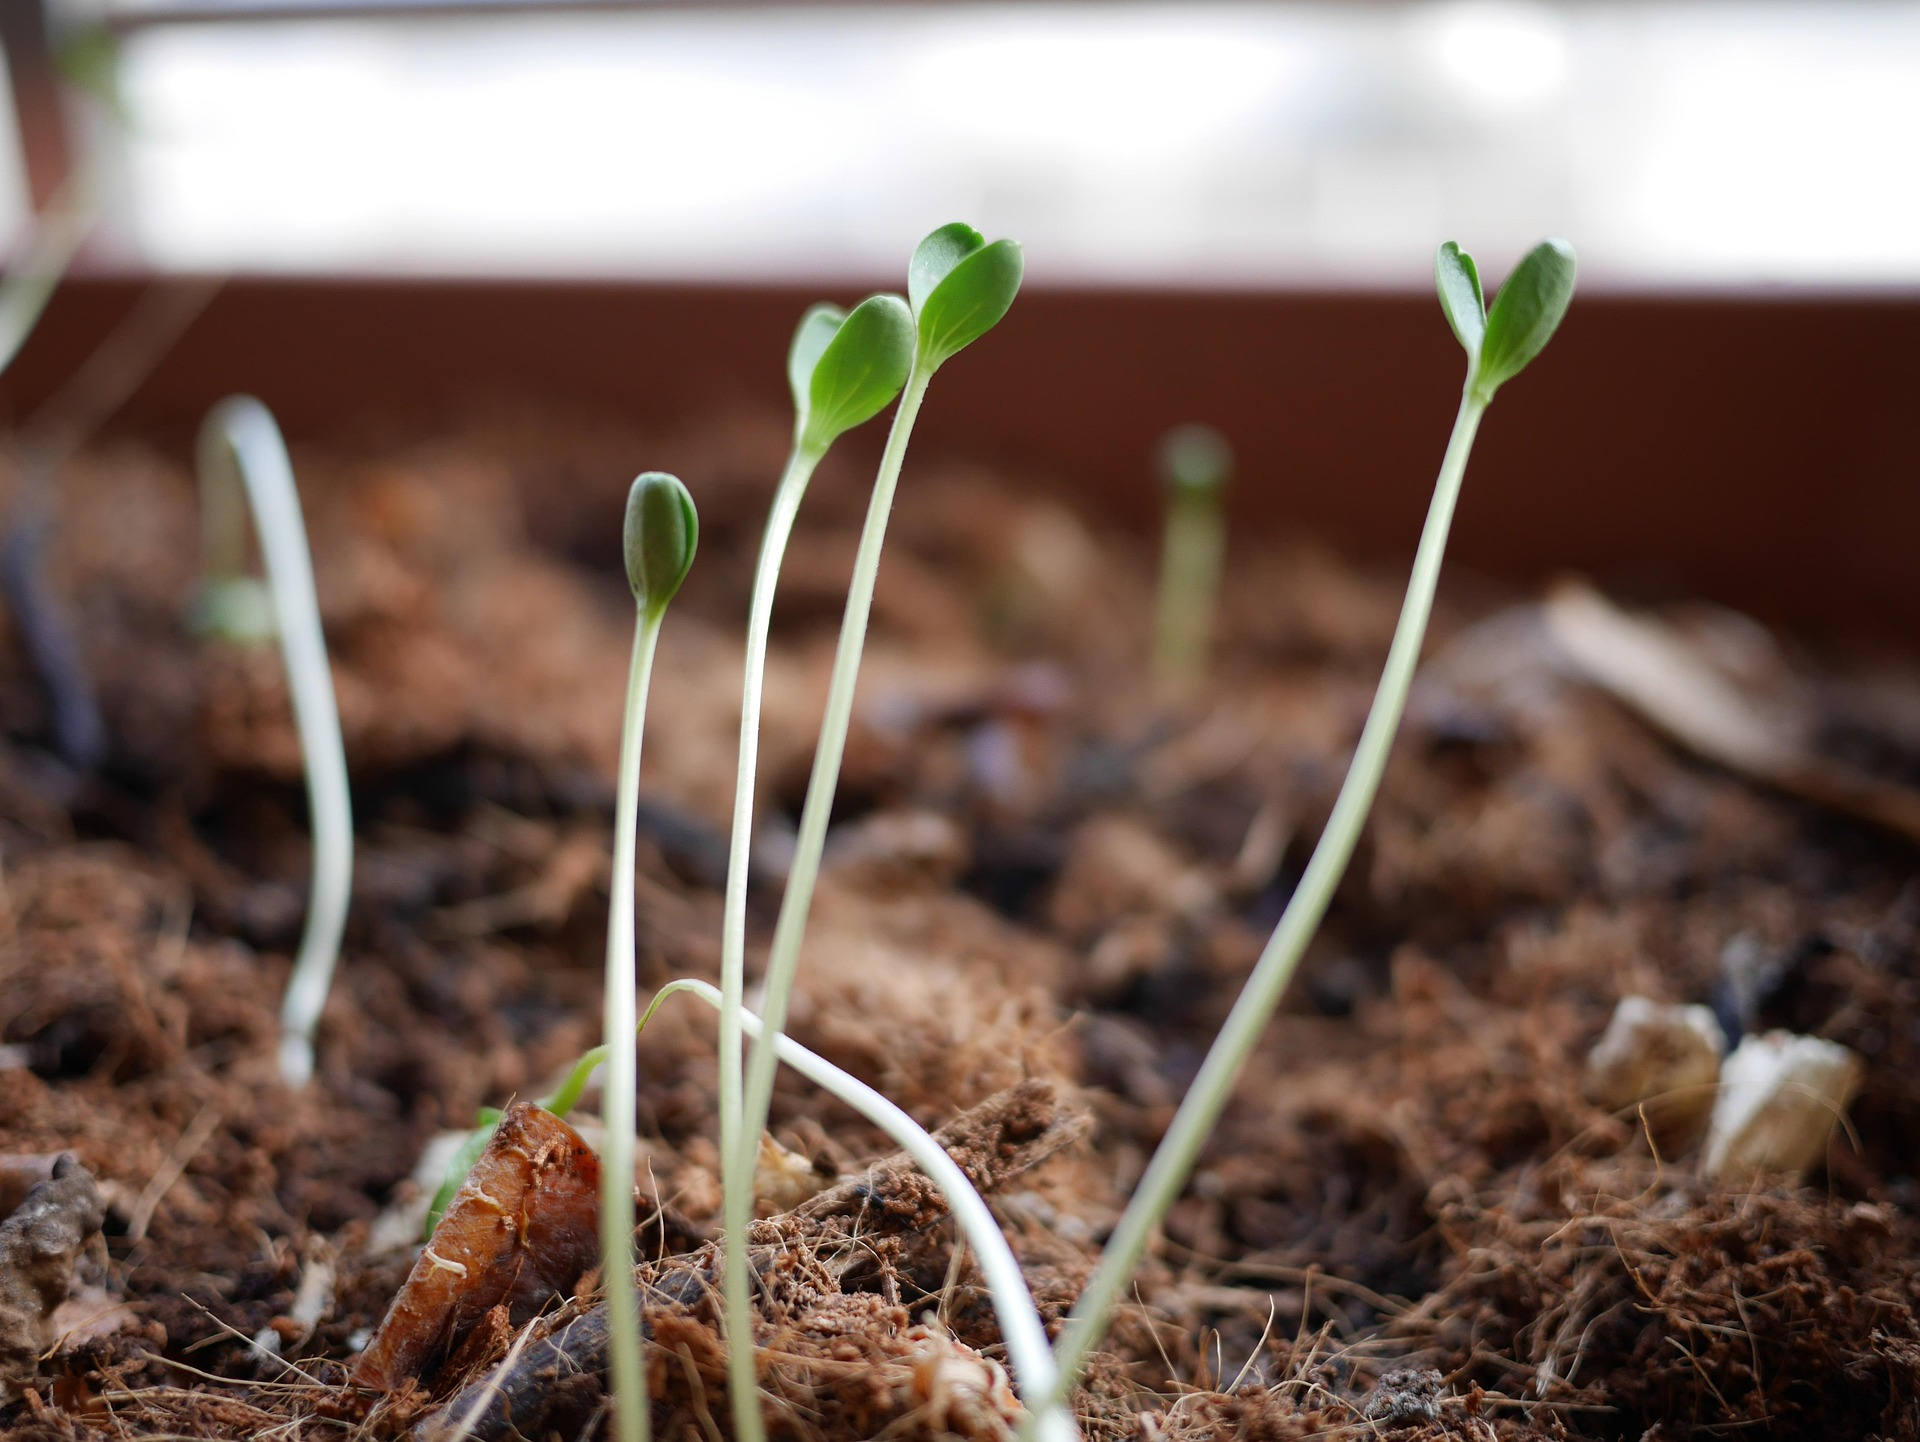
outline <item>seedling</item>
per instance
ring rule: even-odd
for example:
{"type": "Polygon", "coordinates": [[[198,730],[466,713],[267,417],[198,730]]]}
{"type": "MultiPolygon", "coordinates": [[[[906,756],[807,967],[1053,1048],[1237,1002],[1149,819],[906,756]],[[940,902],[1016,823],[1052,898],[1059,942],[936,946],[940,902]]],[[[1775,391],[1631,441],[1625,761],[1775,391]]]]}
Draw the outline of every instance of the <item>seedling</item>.
{"type": "Polygon", "coordinates": [[[1160,445],[1159,459],[1168,497],[1155,625],[1154,674],[1159,689],[1169,697],[1189,694],[1207,672],[1225,540],[1221,496],[1231,476],[1233,457],[1226,440],[1216,431],[1204,425],[1183,425],[1169,432],[1160,445]]]}
{"type": "Polygon", "coordinates": [[[746,907],[765,657],[777,578],[801,499],[818,464],[838,436],[878,414],[902,390],[914,358],[913,316],[898,295],[873,295],[849,313],[824,303],[806,312],[789,347],[788,375],[796,412],[791,450],[774,496],[752,583],[746,646],[736,782],[722,920],[721,998],[718,1056],[718,1102],[726,1229],[724,1269],[731,1394],[742,1437],[751,1442],[764,1436],[757,1404],[744,1237],[751,1205],[752,1161],[736,1174],[732,1160],[740,1150],[746,907]]]}
{"type": "Polygon", "coordinates": [[[251,397],[232,397],[216,405],[201,428],[197,452],[202,494],[238,513],[241,492],[250,505],[267,576],[304,763],[312,831],[312,877],[306,922],[283,1002],[279,1065],[287,1084],[301,1087],[311,1078],[314,1064],[313,1040],[335,968],[344,927],[352,875],[352,825],[347,768],[304,525],[290,459],[278,428],[266,407],[251,397]]]}
{"type": "Polygon", "coordinates": [[[89,233],[99,213],[96,181],[90,170],[80,172],[67,179],[33,221],[22,254],[0,283],[0,374],[9,367],[25,343],[89,233]]]}
{"type": "MultiPolygon", "coordinates": [[[[769,1109],[777,1057],[846,740],[877,573],[891,507],[913,427],[931,379],[940,366],[995,326],[1012,304],[1023,276],[1023,257],[1018,243],[1004,239],[990,244],[970,226],[956,222],[932,232],[917,248],[909,264],[910,318],[900,306],[890,338],[889,361],[910,360],[861,533],[797,840],[765,972],[763,1016],[769,1040],[755,1049],[747,1081],[743,1114],[731,1140],[723,1134],[725,1225],[729,1240],[744,1237],[750,1214],[754,1161],[769,1109]]],[[[728,1245],[724,1285],[730,1339],[730,1393],[737,1434],[746,1442],[764,1437],[751,1350],[749,1289],[744,1249],[728,1245]]],[[[741,814],[736,808],[734,846],[741,846],[741,814]]],[[[729,1060],[723,1045],[723,1077],[729,1060]]],[[[748,743],[743,719],[742,752],[748,743]]]]}
{"type": "Polygon", "coordinates": [[[1466,382],[1379,687],[1332,813],[1297,888],[1152,1159],[1067,1322],[1057,1348],[1059,1397],[1074,1384],[1103,1334],[1145,1247],[1182,1189],[1249,1055],[1267,1025],[1331,899],[1370,810],[1402,713],[1429,617],[1447,536],[1474,435],[1492,395],[1542,350],[1565,314],[1575,284],[1575,255],[1564,241],[1548,240],[1527,253],[1486,311],[1473,261],[1453,243],[1441,246],[1435,267],[1441,306],[1468,356],[1466,382]]]}
{"type": "Polygon", "coordinates": [[[672,475],[650,471],[639,476],[630,489],[623,529],[625,565],[637,612],[619,763],[603,1012],[607,1075],[604,1087],[600,1227],[603,1285],[608,1307],[612,1389],[617,1435],[623,1442],[643,1442],[649,1433],[649,1405],[641,1353],[633,1252],[637,1063],[636,1046],[635,869],[639,772],[645,711],[662,619],[692,564],[698,541],[697,511],[684,485],[672,475]]]}

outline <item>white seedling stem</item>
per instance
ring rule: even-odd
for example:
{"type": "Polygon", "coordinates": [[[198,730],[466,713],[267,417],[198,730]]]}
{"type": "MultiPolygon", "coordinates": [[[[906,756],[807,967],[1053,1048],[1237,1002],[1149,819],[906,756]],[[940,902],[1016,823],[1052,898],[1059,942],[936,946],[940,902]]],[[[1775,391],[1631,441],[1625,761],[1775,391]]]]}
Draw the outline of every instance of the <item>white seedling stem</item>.
{"type": "MultiPolygon", "coordinates": [[[[779,1059],[859,1113],[905,1150],[941,1191],[986,1280],[1019,1390],[1032,1411],[1032,1433],[1043,1442],[1073,1442],[1079,1435],[1058,1387],[1055,1363],[1038,1310],[1016,1257],[988,1206],[953,1159],[909,1114],[871,1087],[784,1035],[773,1035],[772,1046],[779,1059]]],[[[676,991],[693,994],[717,1010],[724,1004],[722,994],[708,982],[681,978],[660,989],[648,1009],[647,1016],[676,991]]],[[[744,1032],[759,1040],[768,1034],[762,1020],[743,1009],[739,1014],[744,1032]]],[[[731,1245],[745,1256],[743,1233],[728,1237],[731,1245]]]]}
{"type": "Polygon", "coordinates": [[[744,987],[747,895],[751,856],[758,748],[768,637],[778,575],[800,503],[822,452],[796,444],[775,493],[756,566],[747,632],[736,782],[723,910],[719,1002],[718,1100],[723,1188],[723,1302],[728,1331],[729,1394],[740,1442],[762,1442],[765,1427],[759,1410],[750,1289],[743,1240],[752,1213],[752,1155],[741,1164],[744,987]]]}
{"type": "MultiPolygon", "coordinates": [[[[903,390],[882,457],[860,537],[830,678],[829,691],[788,877],[769,952],[763,986],[762,1021],[775,1039],[783,1034],[851,720],[863,650],[886,531],[909,440],[933,370],[917,361],[903,390]]],[[[747,1074],[743,1118],[733,1162],[742,1175],[750,1176],[770,1107],[777,1051],[762,1044],[753,1053],[747,1074]]]]}
{"type": "Polygon", "coordinates": [[[662,615],[639,611],[630,670],[618,778],[604,998],[604,1016],[607,1077],[604,1085],[601,1232],[616,1432],[619,1442],[645,1442],[650,1434],[650,1413],[633,1270],[634,1260],[637,1055],[635,921],[635,881],[638,786],[645,712],[662,615]]]}
{"type": "Polygon", "coordinates": [[[7,369],[25,343],[94,224],[98,211],[93,175],[83,171],[66,181],[32,222],[23,252],[0,284],[0,373],[7,369]]]}
{"type": "Polygon", "coordinates": [[[273,600],[295,722],[304,760],[312,838],[312,880],[305,926],[283,1002],[279,1065],[288,1085],[301,1086],[311,1080],[314,1064],[313,1040],[337,960],[346,917],[352,874],[352,823],[346,761],[301,508],[290,459],[278,427],[267,407],[251,397],[232,397],[215,406],[202,426],[197,453],[204,494],[231,465],[248,497],[273,600]]]}

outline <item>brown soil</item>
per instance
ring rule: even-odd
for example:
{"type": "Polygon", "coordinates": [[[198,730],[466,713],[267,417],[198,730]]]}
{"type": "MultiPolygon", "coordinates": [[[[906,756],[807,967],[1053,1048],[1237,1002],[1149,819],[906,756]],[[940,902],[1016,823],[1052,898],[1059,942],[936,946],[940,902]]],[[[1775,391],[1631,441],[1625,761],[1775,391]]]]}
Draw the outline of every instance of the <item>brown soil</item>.
{"type": "MultiPolygon", "coordinates": [[[[0,1418],[0,1438],[389,1436],[446,1425],[439,1403],[526,1344],[504,1320],[369,1412],[342,1382],[408,1271],[412,1236],[388,1218],[432,1136],[543,1085],[596,1037],[613,767],[631,611],[617,568],[620,498],[639,463],[675,465],[702,505],[703,553],[667,627],[647,731],[639,928],[643,980],[714,974],[747,579],[782,428],[749,416],[662,438],[537,418],[298,453],[353,777],[359,849],[352,920],[310,1092],[284,1091],[272,1066],[276,1004],[302,917],[307,855],[299,761],[276,654],[194,644],[180,624],[196,576],[192,484],[175,451],[128,443],[94,451],[64,471],[49,571],[96,684],[113,744],[104,769],[81,778],[54,757],[47,703],[11,629],[0,637],[0,1160],[72,1152],[97,1180],[107,1219],[97,1315],[59,1340],[0,1418]],[[331,1270],[331,1298],[305,1321],[295,1294],[331,1270]]],[[[1529,601],[1450,575],[1413,705],[1365,840],[1309,960],[1077,1402],[1087,1437],[1920,1437],[1920,900],[1911,848],[1683,756],[1604,696],[1557,671],[1529,601]],[[1823,1167],[1802,1182],[1723,1191],[1581,1096],[1581,1060],[1621,995],[1737,1004],[1728,958],[1749,978],[1743,1026],[1790,1026],[1855,1048],[1867,1081],[1823,1167]]],[[[1143,667],[1152,553],[1048,501],[1044,478],[999,478],[922,458],[907,478],[883,571],[853,741],[792,1023],[797,1036],[936,1126],[1023,1080],[1049,1083],[1087,1132],[993,1195],[1050,1321],[1063,1313],[1298,874],[1339,782],[1396,615],[1401,577],[1359,574],[1306,547],[1236,551],[1214,684],[1203,707],[1156,707],[1143,667]]],[[[1006,1435],[993,1312],[944,1223],[905,1207],[826,1242],[793,1229],[766,1284],[769,1412],[785,1437],[1006,1435]]],[[[862,496],[852,469],[829,467],[808,503],[779,595],[763,749],[764,878],[752,900],[757,945],[777,905],[780,835],[797,817],[862,496]]],[[[657,1289],[703,1272],[718,1211],[711,1013],[668,1006],[641,1046],[643,1237],[657,1289]]],[[[1920,658],[1796,660],[1817,695],[1829,745],[1886,775],[1920,777],[1920,658]]],[[[688,1282],[652,1318],[659,1435],[711,1439],[729,1432],[709,1293],[688,1282]]],[[[862,1174],[889,1149],[877,1132],[784,1077],[774,1130],[822,1179],[862,1174]]],[[[606,1416],[594,1386],[553,1435],[597,1434],[606,1416]]]]}

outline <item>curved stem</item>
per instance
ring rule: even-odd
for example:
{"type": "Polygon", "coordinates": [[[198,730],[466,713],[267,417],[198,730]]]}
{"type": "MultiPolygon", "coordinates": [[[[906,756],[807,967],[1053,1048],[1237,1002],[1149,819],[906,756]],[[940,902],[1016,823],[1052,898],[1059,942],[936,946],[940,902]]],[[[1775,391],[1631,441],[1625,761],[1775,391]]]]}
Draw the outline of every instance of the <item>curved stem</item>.
{"type": "Polygon", "coordinates": [[[735,1161],[741,1129],[742,1039],[746,914],[761,707],[768,633],[777,577],[798,509],[821,453],[796,446],[776,489],[754,575],[746,644],[737,771],[722,928],[718,1080],[723,1196],[723,1296],[729,1340],[729,1394],[738,1442],[762,1442],[766,1433],[759,1408],[750,1291],[743,1240],[752,1210],[752,1160],[742,1171],[735,1161]]]}
{"type": "MultiPolygon", "coordinates": [[[[761,1020],[775,1039],[783,1032],[848,733],[873,595],[890,512],[911,433],[933,371],[916,362],[904,388],[885,447],[861,533],[833,665],[825,711],[815,752],[792,862],[766,965],[761,1020]]],[[[777,1049],[764,1044],[755,1047],[749,1066],[743,1115],[734,1163],[740,1175],[749,1177],[769,1112],[777,1049]]]]}
{"type": "Polygon", "coordinates": [[[1110,1239],[1093,1276],[1074,1307],[1056,1351],[1061,1394],[1073,1386],[1101,1337],[1149,1240],[1185,1184],[1200,1151],[1219,1118],[1244,1063],[1268,1023],[1345,870],[1375,796],[1396,733],[1424,637],[1448,533],[1471,445],[1486,402],[1465,394],[1445,455],[1380,683],[1339,796],[1302,879],[1149,1164],[1110,1239]]]}
{"type": "Polygon", "coordinates": [[[645,712],[662,616],[643,612],[638,619],[630,668],[618,775],[603,1009],[607,1073],[604,1090],[601,1219],[602,1276],[608,1310],[611,1385],[618,1442],[646,1442],[650,1434],[650,1407],[642,1353],[633,1254],[637,1060],[635,922],[635,863],[639,773],[645,712]]]}
{"type": "MultiPolygon", "coordinates": [[[[1078,1434],[1069,1412],[1065,1409],[1044,1327],[1016,1257],[988,1206],[955,1161],[909,1114],[871,1087],[786,1036],[771,1032],[760,1019],[742,1010],[743,1029],[798,1072],[854,1109],[906,1151],[941,1191],[986,1280],[1020,1392],[1033,1412],[1034,1433],[1046,1442],[1073,1442],[1078,1434]]],[[[667,997],[678,992],[690,993],[717,1009],[724,1003],[718,990],[702,980],[679,979],[660,989],[649,1006],[641,1026],[667,997]]]]}
{"type": "Polygon", "coordinates": [[[346,760],[299,499],[286,446],[268,409],[250,397],[232,397],[216,406],[201,428],[198,462],[204,477],[223,466],[229,451],[250,502],[274,603],[295,720],[305,765],[313,851],[312,882],[306,921],[282,1007],[281,1073],[289,1085],[305,1085],[314,1066],[313,1039],[330,985],[344,929],[352,875],[352,820],[346,760]]]}

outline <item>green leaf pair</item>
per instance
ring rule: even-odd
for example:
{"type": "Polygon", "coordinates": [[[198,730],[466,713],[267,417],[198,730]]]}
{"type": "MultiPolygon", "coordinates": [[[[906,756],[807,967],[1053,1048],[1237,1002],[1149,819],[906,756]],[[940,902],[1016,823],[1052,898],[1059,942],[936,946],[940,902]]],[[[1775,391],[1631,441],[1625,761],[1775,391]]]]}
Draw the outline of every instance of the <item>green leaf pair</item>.
{"type": "Polygon", "coordinates": [[[875,416],[900,393],[914,357],[914,323],[906,303],[896,295],[878,293],[848,312],[824,302],[809,308],[795,334],[789,353],[788,369],[796,410],[799,448],[821,455],[838,436],[875,416]]]}
{"type": "Polygon", "coordinates": [[[1490,310],[1485,306],[1479,276],[1472,258],[1451,241],[1440,246],[1435,263],[1436,284],[1443,312],[1469,358],[1469,388],[1484,405],[1499,387],[1519,373],[1543,350],[1567,311],[1575,285],[1576,263],[1572,247],[1563,240],[1549,239],[1536,246],[1521,260],[1498,293],[1490,310]]]}
{"type": "Polygon", "coordinates": [[[916,363],[928,374],[991,329],[1011,307],[1024,272],[1020,245],[1006,238],[990,244],[970,226],[957,222],[934,231],[919,244],[909,265],[908,301],[893,294],[873,295],[849,312],[824,302],[809,309],[796,331],[789,351],[788,374],[796,408],[798,447],[821,455],[838,436],[875,416],[900,393],[916,363]]]}
{"type": "Polygon", "coordinates": [[[1018,292],[1024,274],[1024,255],[1018,243],[1008,238],[989,243],[972,227],[957,221],[934,231],[919,244],[909,266],[908,295],[917,324],[920,363],[930,372],[990,330],[1005,316],[1018,292]]]}

